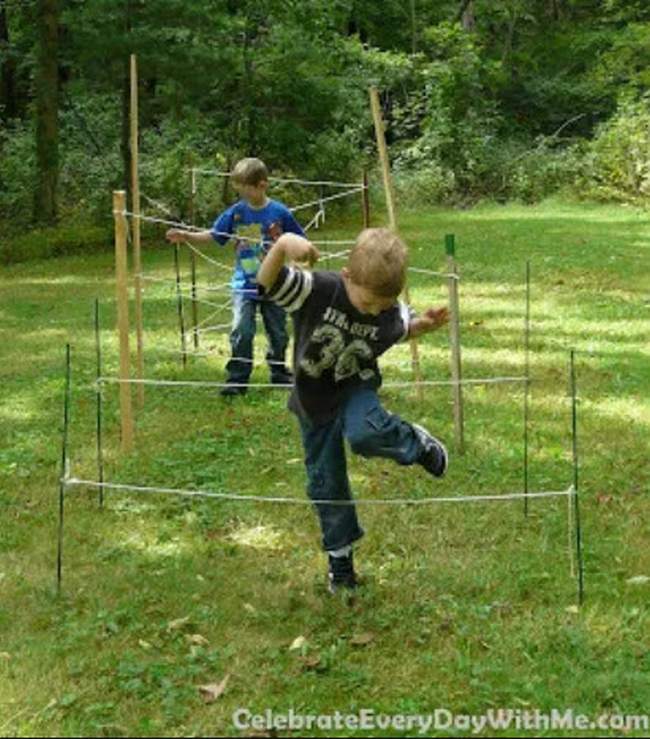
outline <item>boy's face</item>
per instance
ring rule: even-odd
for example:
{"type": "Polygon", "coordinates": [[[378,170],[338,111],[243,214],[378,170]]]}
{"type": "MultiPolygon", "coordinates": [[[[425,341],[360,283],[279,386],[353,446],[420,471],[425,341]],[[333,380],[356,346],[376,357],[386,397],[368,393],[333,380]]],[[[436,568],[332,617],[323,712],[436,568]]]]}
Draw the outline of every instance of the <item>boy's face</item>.
{"type": "Polygon", "coordinates": [[[240,197],[254,207],[261,207],[265,205],[266,201],[266,191],[268,187],[268,181],[263,180],[254,185],[233,182],[233,187],[240,197]]]}
{"type": "Polygon", "coordinates": [[[353,306],[361,313],[376,316],[383,311],[390,309],[396,304],[398,296],[392,297],[387,297],[378,295],[368,288],[354,282],[351,277],[347,268],[343,268],[342,273],[348,297],[353,306]]]}

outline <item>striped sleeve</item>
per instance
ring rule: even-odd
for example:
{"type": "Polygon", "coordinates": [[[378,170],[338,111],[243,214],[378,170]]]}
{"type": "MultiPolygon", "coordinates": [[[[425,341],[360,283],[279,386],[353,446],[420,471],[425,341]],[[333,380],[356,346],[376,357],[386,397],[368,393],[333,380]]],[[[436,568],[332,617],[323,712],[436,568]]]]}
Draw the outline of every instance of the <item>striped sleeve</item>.
{"type": "Polygon", "coordinates": [[[308,297],[311,293],[313,285],[313,277],[311,273],[294,267],[284,267],[281,271],[275,283],[266,294],[268,298],[289,312],[294,312],[300,309],[308,297]]]}
{"type": "Polygon", "coordinates": [[[403,333],[399,340],[400,341],[405,341],[408,339],[411,321],[415,317],[415,313],[413,309],[405,303],[399,300],[398,304],[400,317],[402,319],[403,329],[403,333]]]}

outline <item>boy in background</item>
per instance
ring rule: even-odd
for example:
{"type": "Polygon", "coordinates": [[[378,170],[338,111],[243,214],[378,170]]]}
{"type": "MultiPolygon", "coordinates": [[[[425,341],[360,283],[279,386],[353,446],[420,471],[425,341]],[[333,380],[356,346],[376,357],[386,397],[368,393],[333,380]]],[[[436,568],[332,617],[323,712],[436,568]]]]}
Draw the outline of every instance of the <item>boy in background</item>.
{"type": "Polygon", "coordinates": [[[407,250],[402,241],[386,228],[362,230],[342,272],[309,272],[285,263],[317,261],[319,254],[307,239],[289,233],[282,236],[268,254],[258,274],[259,291],[292,314],[294,322],[294,387],[288,404],[300,423],[308,480],[308,493],[312,500],[338,501],[338,504],[316,503],[322,534],[322,543],[329,556],[329,591],[357,587],[351,545],[363,536],[352,498],[347,473],[344,440],[348,441],[352,451],[365,457],[385,457],[404,465],[419,464],[434,477],[443,477],[449,460],[444,445],[426,430],[384,410],[376,394],[382,382],[376,359],[395,343],[436,330],[448,320],[447,309],[428,309],[419,317],[413,317],[406,305],[397,301],[406,278],[407,250]]]}
{"type": "Polygon", "coordinates": [[[233,319],[230,340],[232,356],[226,367],[227,374],[226,385],[220,393],[227,398],[245,394],[253,365],[253,343],[256,330],[256,311],[260,309],[269,344],[266,358],[269,365],[271,383],[285,385],[291,384],[293,376],[284,363],[288,341],[285,311],[281,306],[258,295],[257,273],[264,256],[282,234],[287,232],[304,236],[304,232],[287,207],[280,202],[267,198],[268,171],[264,162],[256,158],[245,158],[237,162],[231,175],[231,183],[241,199],[217,217],[211,229],[197,232],[173,228],[167,231],[166,238],[173,243],[185,241],[197,245],[216,243],[224,245],[232,239],[235,247],[236,259],[231,285],[233,292],[233,319]]]}

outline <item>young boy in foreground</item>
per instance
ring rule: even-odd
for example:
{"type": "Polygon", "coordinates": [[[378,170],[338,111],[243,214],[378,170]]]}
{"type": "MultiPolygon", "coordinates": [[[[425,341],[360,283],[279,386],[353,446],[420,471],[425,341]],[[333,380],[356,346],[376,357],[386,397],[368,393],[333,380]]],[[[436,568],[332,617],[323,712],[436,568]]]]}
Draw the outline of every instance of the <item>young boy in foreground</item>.
{"type": "MultiPolygon", "coordinates": [[[[352,451],[365,457],[386,457],[402,465],[418,464],[435,477],[443,477],[448,464],[447,451],[441,442],[422,428],[384,410],[376,393],[382,382],[376,359],[395,343],[433,331],[447,322],[447,309],[429,309],[417,318],[397,299],[404,286],[407,264],[407,249],[403,242],[387,228],[362,230],[341,273],[305,271],[286,262],[315,262],[320,254],[307,239],[289,233],[281,236],[265,258],[258,274],[259,291],[294,316],[294,386],[288,406],[297,415],[301,428],[308,479],[308,490],[311,500],[352,501],[343,440],[347,439],[352,451]]],[[[332,505],[316,504],[322,532],[322,543],[329,556],[329,591],[357,587],[351,545],[363,536],[354,504],[332,505]]]]}

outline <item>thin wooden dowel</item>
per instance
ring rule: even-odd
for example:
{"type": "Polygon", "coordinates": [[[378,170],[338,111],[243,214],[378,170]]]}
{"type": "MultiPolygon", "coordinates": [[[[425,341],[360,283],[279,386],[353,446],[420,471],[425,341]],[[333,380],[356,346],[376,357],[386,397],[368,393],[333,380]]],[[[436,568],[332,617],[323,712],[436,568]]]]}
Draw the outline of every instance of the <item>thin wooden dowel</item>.
{"type": "MultiPolygon", "coordinates": [[[[141,211],[139,177],[138,87],[138,79],[136,55],[130,55],[130,80],[131,86],[130,127],[131,169],[131,183],[132,211],[134,215],[132,226],[135,305],[136,346],[136,374],[138,378],[144,377],[143,307],[142,294],[141,230],[141,221],[139,217],[141,211]]],[[[144,387],[139,385],[136,394],[138,408],[144,408],[144,387]]]]}
{"type": "Polygon", "coordinates": [[[529,485],[529,439],[530,413],[529,409],[530,405],[530,261],[526,261],[525,284],[525,324],[524,328],[525,370],[526,381],[524,391],[524,438],[523,451],[524,493],[526,497],[524,499],[524,513],[527,517],[529,513],[529,501],[528,497],[529,485]]]}
{"type": "MultiPolygon", "coordinates": [[[[386,203],[388,212],[390,229],[397,235],[398,231],[394,193],[392,183],[388,153],[385,137],[384,123],[382,117],[378,92],[375,88],[370,88],[370,99],[377,144],[382,170],[386,203]]],[[[417,341],[412,338],[409,342],[411,351],[412,364],[418,399],[422,401],[424,397],[423,393],[422,378],[417,341]]],[[[406,302],[410,305],[410,295],[407,281],[404,287],[404,295],[406,302]]]]}
{"type": "Polygon", "coordinates": [[[117,320],[119,340],[119,347],[120,365],[119,376],[123,381],[120,388],[121,448],[123,452],[127,453],[131,451],[133,443],[133,421],[131,391],[128,381],[130,377],[129,318],[127,260],[127,223],[124,213],[126,209],[126,192],[116,190],[113,194],[113,206],[115,225],[115,256],[116,278],[117,320]]]}
{"type": "Polygon", "coordinates": [[[364,169],[362,182],[363,186],[362,193],[362,205],[363,227],[364,229],[370,227],[370,205],[368,187],[368,177],[367,170],[364,169]]]}
{"type": "Polygon", "coordinates": [[[177,303],[177,309],[179,321],[179,327],[181,347],[182,364],[185,367],[187,363],[187,356],[186,339],[184,313],[181,279],[180,268],[179,251],[178,244],[174,244],[174,259],[176,279],[177,303]]]}

